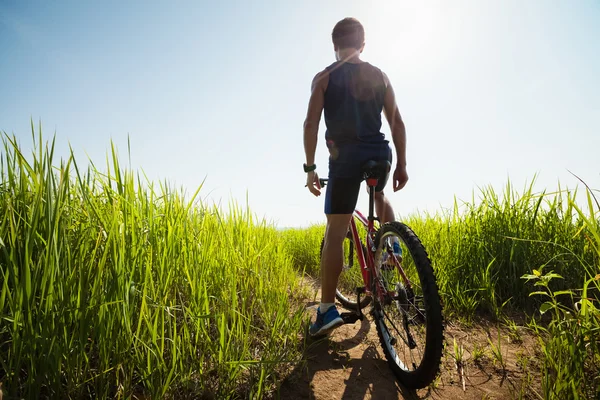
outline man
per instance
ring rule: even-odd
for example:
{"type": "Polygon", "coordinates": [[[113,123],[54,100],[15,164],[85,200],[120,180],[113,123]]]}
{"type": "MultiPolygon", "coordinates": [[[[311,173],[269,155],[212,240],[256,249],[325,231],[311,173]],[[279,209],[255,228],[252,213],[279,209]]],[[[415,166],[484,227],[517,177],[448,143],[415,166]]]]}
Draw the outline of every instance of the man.
{"type": "MultiPolygon", "coordinates": [[[[320,336],[343,324],[342,320],[334,304],[336,287],[343,263],[343,244],[358,197],[361,181],[361,167],[368,160],[392,160],[392,153],[384,134],[380,132],[381,124],[381,112],[384,111],[390,127],[398,160],[393,175],[393,191],[401,190],[408,180],[405,151],[406,143],[405,127],[396,104],[394,92],[386,75],[379,69],[359,59],[364,47],[364,29],[360,22],[353,18],[345,18],[336,24],[331,35],[337,61],[316,75],[313,80],[307,115],[304,124],[304,144],[306,159],[307,187],[316,197],[321,194],[314,159],[317,142],[319,121],[323,110],[327,129],[325,137],[330,154],[329,163],[329,179],[325,199],[325,210],[327,224],[321,262],[321,285],[322,295],[315,322],[310,326],[310,336],[320,336]]],[[[376,188],[375,199],[376,213],[382,223],[394,221],[394,212],[383,192],[388,177],[384,176],[376,188]]]]}

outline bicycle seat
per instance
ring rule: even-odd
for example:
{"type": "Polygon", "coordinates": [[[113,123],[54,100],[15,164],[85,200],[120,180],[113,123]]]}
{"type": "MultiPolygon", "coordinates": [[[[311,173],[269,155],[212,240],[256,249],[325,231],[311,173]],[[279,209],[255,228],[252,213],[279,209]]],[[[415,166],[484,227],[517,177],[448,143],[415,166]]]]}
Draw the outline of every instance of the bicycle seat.
{"type": "Polygon", "coordinates": [[[364,179],[375,178],[381,179],[386,176],[389,172],[391,168],[390,162],[386,160],[378,161],[370,160],[365,163],[362,167],[362,171],[364,179]]]}

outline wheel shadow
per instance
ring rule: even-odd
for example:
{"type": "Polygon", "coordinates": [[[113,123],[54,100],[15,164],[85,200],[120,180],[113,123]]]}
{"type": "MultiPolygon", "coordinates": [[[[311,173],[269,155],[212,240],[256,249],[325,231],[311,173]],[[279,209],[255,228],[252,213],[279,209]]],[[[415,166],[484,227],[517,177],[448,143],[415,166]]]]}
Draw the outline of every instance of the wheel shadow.
{"type": "Polygon", "coordinates": [[[406,388],[399,384],[389,367],[387,361],[381,358],[377,350],[378,343],[371,342],[367,337],[371,327],[369,320],[364,318],[354,336],[338,341],[339,335],[333,339],[329,337],[306,343],[303,362],[298,365],[283,382],[277,391],[276,398],[285,399],[316,399],[323,398],[325,391],[328,398],[339,398],[345,400],[351,400],[368,398],[377,399],[419,399],[415,391],[406,388]],[[365,347],[360,356],[356,358],[357,348],[365,347]],[[352,349],[354,356],[349,355],[352,349]],[[347,370],[352,371],[347,376],[347,370]]]}
{"type": "Polygon", "coordinates": [[[345,387],[341,399],[348,400],[363,399],[368,396],[373,399],[396,399],[400,397],[404,399],[418,399],[416,392],[408,389],[399,384],[392,374],[386,361],[381,359],[375,346],[371,344],[364,352],[361,359],[354,360],[350,363],[352,371],[349,377],[344,381],[345,387]]]}

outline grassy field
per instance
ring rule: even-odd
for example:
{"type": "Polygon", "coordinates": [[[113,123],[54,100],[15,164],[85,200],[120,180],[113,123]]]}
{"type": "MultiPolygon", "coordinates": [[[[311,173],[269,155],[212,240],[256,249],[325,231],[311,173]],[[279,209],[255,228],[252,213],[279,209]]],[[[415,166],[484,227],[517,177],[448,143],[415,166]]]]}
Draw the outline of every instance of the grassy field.
{"type": "MultiPolygon", "coordinates": [[[[600,207],[591,190],[587,191],[587,213],[575,203],[576,193],[567,191],[535,194],[531,185],[519,194],[508,183],[503,194],[498,196],[491,188],[482,189],[480,199],[454,207],[451,213],[412,216],[402,221],[413,228],[427,248],[433,264],[445,309],[446,318],[472,322],[474,317],[490,319],[514,326],[511,317],[527,317],[529,329],[537,335],[543,360],[543,378],[542,387],[544,398],[553,399],[580,398],[597,399],[600,393],[600,207]]],[[[287,230],[284,235],[297,263],[303,265],[306,271],[318,277],[319,248],[325,226],[314,226],[308,229],[287,230]]],[[[360,278],[358,270],[354,268],[346,278],[347,288],[355,287],[360,278]]]]}
{"type": "Polygon", "coordinates": [[[40,398],[131,398],[134,394],[162,398],[196,398],[213,393],[216,397],[259,397],[278,383],[278,373],[288,365],[299,360],[302,343],[298,339],[303,319],[302,288],[292,261],[276,228],[253,219],[251,212],[233,208],[225,216],[220,210],[203,206],[162,184],[158,188],[121,169],[114,151],[107,175],[92,169],[81,171],[72,157],[55,165],[52,146],[39,143],[33,157],[25,157],[7,136],[1,158],[0,217],[0,375],[5,397],[40,398]]]}
{"type": "MultiPolygon", "coordinates": [[[[134,396],[158,398],[258,398],[273,391],[290,366],[302,360],[306,291],[301,278],[304,273],[317,277],[323,226],[281,231],[235,206],[225,211],[203,204],[164,184],[155,185],[120,167],[114,148],[104,173],[92,167],[81,170],[73,157],[62,160],[53,159],[53,143],[44,143],[37,134],[34,155],[23,155],[13,139],[5,135],[0,162],[0,382],[7,398],[130,398],[134,396]]],[[[538,335],[543,364],[543,397],[548,398],[596,398],[600,393],[600,305],[600,245],[599,208],[590,190],[585,212],[574,202],[574,192],[534,193],[531,187],[518,194],[509,184],[500,196],[490,188],[483,190],[480,198],[444,214],[414,216],[405,220],[422,239],[433,261],[448,318],[472,321],[475,315],[502,321],[509,315],[527,315],[529,328],[538,335]]]]}

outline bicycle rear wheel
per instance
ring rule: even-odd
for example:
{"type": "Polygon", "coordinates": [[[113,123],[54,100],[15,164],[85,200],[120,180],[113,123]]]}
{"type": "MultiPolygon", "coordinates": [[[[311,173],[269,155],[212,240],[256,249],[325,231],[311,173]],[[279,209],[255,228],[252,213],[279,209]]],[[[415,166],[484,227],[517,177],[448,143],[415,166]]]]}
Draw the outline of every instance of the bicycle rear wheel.
{"type": "Polygon", "coordinates": [[[389,365],[400,382],[409,388],[423,388],[432,383],[439,371],[443,346],[443,328],[441,303],[431,263],[425,249],[416,235],[407,225],[398,222],[386,223],[378,230],[375,240],[376,249],[375,260],[375,277],[372,289],[375,299],[372,313],[380,341],[389,365]],[[401,257],[396,257],[392,251],[393,241],[397,241],[401,250],[401,257]]]}
{"type": "MultiPolygon", "coordinates": [[[[353,310],[357,310],[357,303],[355,299],[356,294],[354,292],[355,288],[359,286],[364,286],[364,282],[360,270],[360,264],[357,257],[353,237],[349,230],[343,243],[343,267],[338,281],[338,285],[336,291],[336,298],[346,309],[353,310]]],[[[364,296],[361,300],[361,309],[370,304],[371,300],[370,296],[364,296]]],[[[324,243],[324,237],[321,243],[320,254],[321,259],[324,243]]],[[[366,248],[362,242],[360,244],[365,255],[366,253],[366,248]]]]}

